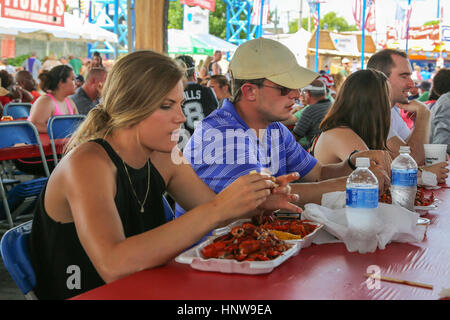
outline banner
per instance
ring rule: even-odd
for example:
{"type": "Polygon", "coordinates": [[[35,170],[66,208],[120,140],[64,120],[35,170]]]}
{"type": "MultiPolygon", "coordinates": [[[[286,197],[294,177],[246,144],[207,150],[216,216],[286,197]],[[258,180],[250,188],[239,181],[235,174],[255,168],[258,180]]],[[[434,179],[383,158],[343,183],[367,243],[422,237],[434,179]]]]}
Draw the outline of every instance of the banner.
{"type": "Polygon", "coordinates": [[[409,6],[407,3],[397,0],[395,16],[396,39],[406,39],[407,37],[407,31],[409,27],[409,23],[411,15],[413,4],[413,0],[409,6]]]}
{"type": "Polygon", "coordinates": [[[209,11],[196,6],[193,7],[187,6],[184,9],[183,30],[195,34],[209,34],[209,11]]]}
{"type": "MultiPolygon", "coordinates": [[[[427,26],[409,27],[409,40],[430,40],[439,41],[439,25],[429,25],[427,26]]],[[[386,40],[398,40],[397,35],[397,31],[395,27],[389,26],[387,28],[386,40]]]]}
{"type": "Polygon", "coordinates": [[[260,17],[261,5],[261,1],[264,1],[263,6],[263,11],[262,24],[268,24],[269,15],[270,1],[271,0],[254,0],[253,5],[253,7],[251,19],[251,24],[254,25],[260,25],[261,23],[260,17]]]}
{"type": "Polygon", "coordinates": [[[317,28],[319,24],[319,20],[317,6],[319,1],[313,0],[308,0],[309,8],[310,6],[310,11],[313,17],[314,21],[314,26],[317,28]]]}
{"type": "Polygon", "coordinates": [[[185,4],[191,6],[197,6],[208,10],[212,12],[214,12],[215,8],[215,0],[180,0],[180,4],[185,4]]]}
{"type": "MultiPolygon", "coordinates": [[[[366,1],[366,11],[365,24],[365,28],[368,32],[372,32],[375,31],[376,27],[375,4],[375,0],[365,0],[366,1]]],[[[353,15],[357,26],[361,31],[362,27],[362,12],[363,0],[355,0],[353,7],[353,15]]]]}
{"type": "Polygon", "coordinates": [[[357,44],[357,39],[355,35],[346,35],[330,32],[329,34],[332,41],[337,51],[338,51],[344,54],[353,55],[357,54],[359,52],[357,44]]]}
{"type": "Polygon", "coordinates": [[[2,0],[1,15],[4,18],[16,19],[52,25],[59,26],[64,26],[64,16],[66,1],[64,0],[2,0]]]}

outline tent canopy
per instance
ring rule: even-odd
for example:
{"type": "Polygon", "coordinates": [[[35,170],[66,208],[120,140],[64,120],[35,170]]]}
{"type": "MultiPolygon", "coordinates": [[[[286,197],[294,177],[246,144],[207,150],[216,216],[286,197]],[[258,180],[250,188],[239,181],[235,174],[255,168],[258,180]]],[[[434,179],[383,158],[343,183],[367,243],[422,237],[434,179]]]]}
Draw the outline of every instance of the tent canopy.
{"type": "Polygon", "coordinates": [[[214,50],[218,50],[226,52],[233,52],[239,47],[231,43],[213,35],[209,34],[196,34],[196,37],[205,42],[214,48],[214,50]]]}
{"type": "Polygon", "coordinates": [[[21,21],[13,19],[3,18],[0,17],[0,33],[19,36],[23,34],[33,34],[37,33],[42,34],[46,34],[55,38],[70,40],[81,40],[102,41],[106,41],[114,43],[118,42],[117,35],[93,24],[86,21],[84,22],[77,17],[66,12],[64,15],[65,26],[63,27],[49,25],[26,21],[21,21]]]}
{"type": "Polygon", "coordinates": [[[214,50],[218,50],[226,52],[234,52],[237,48],[237,46],[220,38],[210,34],[194,34],[184,30],[174,29],[168,29],[168,52],[174,54],[188,54],[211,55],[213,54],[214,50]]]}
{"type": "Polygon", "coordinates": [[[168,50],[170,54],[190,54],[209,55],[213,55],[214,48],[194,35],[190,33],[183,30],[175,29],[168,29],[168,50]]]}
{"type": "Polygon", "coordinates": [[[306,67],[307,65],[306,57],[307,53],[308,42],[311,37],[311,33],[302,28],[293,34],[283,34],[267,35],[263,35],[263,37],[275,40],[280,42],[289,48],[294,54],[296,58],[298,63],[302,66],[306,67]]]}

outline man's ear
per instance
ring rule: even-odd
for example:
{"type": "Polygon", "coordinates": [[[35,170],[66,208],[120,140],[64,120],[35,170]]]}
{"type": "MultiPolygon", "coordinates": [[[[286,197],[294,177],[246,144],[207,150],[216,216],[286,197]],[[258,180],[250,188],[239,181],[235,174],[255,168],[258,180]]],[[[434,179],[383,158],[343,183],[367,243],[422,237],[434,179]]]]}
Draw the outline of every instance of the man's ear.
{"type": "Polygon", "coordinates": [[[241,87],[242,97],[247,100],[250,101],[255,101],[258,87],[255,85],[251,85],[253,84],[246,83],[241,87]]]}

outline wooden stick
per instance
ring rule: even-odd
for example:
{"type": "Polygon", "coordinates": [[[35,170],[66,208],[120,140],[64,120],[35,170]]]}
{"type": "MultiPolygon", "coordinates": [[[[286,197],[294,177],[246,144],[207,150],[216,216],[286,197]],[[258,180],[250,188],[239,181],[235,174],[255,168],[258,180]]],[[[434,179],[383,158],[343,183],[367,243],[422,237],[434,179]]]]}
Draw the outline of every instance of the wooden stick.
{"type": "MultiPolygon", "coordinates": [[[[399,279],[394,278],[385,276],[380,276],[379,279],[381,280],[389,282],[397,283],[402,284],[419,287],[427,289],[433,290],[433,285],[426,284],[417,282],[399,279]]],[[[371,277],[375,279],[378,279],[374,274],[366,274],[366,277],[371,277]]]]}

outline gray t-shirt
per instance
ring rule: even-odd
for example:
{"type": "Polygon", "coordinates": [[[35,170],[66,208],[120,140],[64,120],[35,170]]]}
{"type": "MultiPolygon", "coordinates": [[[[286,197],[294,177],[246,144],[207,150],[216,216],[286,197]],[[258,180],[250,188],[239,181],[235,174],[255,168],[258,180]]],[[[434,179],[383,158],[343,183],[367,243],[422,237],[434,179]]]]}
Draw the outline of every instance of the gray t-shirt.
{"type": "Polygon", "coordinates": [[[304,141],[300,141],[302,147],[306,149],[309,148],[314,137],[320,133],[319,125],[325,116],[331,106],[331,101],[328,99],[324,99],[310,106],[303,111],[300,117],[293,130],[294,133],[300,138],[306,137],[307,140],[305,145],[304,141]]]}
{"type": "Polygon", "coordinates": [[[99,102],[98,100],[92,101],[91,99],[81,87],[79,88],[78,88],[75,94],[69,97],[75,102],[75,103],[77,107],[79,114],[87,115],[91,109],[95,107],[99,102]]]}
{"type": "Polygon", "coordinates": [[[430,133],[430,143],[435,144],[447,144],[447,153],[450,153],[450,92],[447,92],[439,97],[431,110],[430,133]]]}

